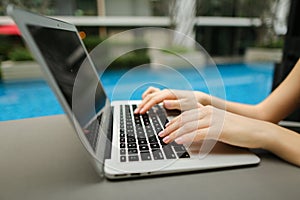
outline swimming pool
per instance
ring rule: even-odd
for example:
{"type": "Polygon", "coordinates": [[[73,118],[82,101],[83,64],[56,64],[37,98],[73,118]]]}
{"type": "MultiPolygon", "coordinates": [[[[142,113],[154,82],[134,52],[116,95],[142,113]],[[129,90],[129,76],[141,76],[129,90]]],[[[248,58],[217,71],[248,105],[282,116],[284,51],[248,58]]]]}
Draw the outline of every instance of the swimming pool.
{"type": "MultiPolygon", "coordinates": [[[[175,76],[178,76],[187,82],[187,84],[181,84],[179,80],[174,78],[169,72],[152,73],[151,71],[140,70],[130,71],[114,71],[106,73],[101,78],[108,96],[112,100],[139,99],[143,91],[150,85],[154,85],[160,87],[170,87],[178,89],[189,89],[189,88],[211,93],[218,96],[218,92],[214,93],[210,91],[223,87],[226,95],[226,99],[243,103],[255,104],[264,99],[269,93],[271,88],[273,76],[273,63],[238,63],[236,64],[226,64],[218,65],[218,69],[222,80],[216,80],[215,70],[209,67],[201,69],[201,78],[195,71],[188,69],[181,69],[175,70],[175,76]]],[[[24,81],[0,83],[0,121],[19,119],[60,114],[64,113],[55,96],[44,80],[33,80],[31,81],[24,81]]]]}

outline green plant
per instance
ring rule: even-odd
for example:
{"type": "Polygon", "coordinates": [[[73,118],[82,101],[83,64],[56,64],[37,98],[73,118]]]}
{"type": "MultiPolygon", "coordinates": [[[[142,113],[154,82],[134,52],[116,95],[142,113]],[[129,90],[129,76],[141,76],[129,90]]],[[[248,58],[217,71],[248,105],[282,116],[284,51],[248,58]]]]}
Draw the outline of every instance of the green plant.
{"type": "Polygon", "coordinates": [[[90,36],[86,37],[84,40],[83,38],[83,43],[84,43],[86,47],[89,52],[92,50],[105,39],[103,38],[98,37],[100,36],[90,36]]]}
{"type": "Polygon", "coordinates": [[[6,60],[8,59],[8,55],[11,50],[13,46],[13,43],[9,37],[4,35],[0,35],[0,44],[1,42],[0,49],[0,55],[2,60],[6,60]]]}
{"type": "Polygon", "coordinates": [[[182,46],[171,46],[171,47],[161,50],[162,52],[167,53],[173,54],[180,53],[178,54],[185,53],[192,51],[186,47],[182,46]]]}
{"type": "Polygon", "coordinates": [[[18,47],[14,48],[8,55],[8,58],[13,61],[24,61],[33,60],[33,59],[30,53],[26,48],[22,47],[18,47]]]}
{"type": "MultiPolygon", "coordinates": [[[[112,70],[121,69],[128,69],[137,66],[145,64],[150,63],[150,58],[148,54],[147,44],[144,40],[135,40],[130,42],[126,41],[109,41],[105,42],[106,47],[106,51],[109,54],[110,51],[114,52],[116,49],[116,51],[121,48],[132,49],[138,49],[131,52],[125,54],[121,56],[116,59],[110,64],[109,69],[114,69],[112,70]]],[[[105,38],[101,38],[98,36],[89,36],[82,40],[86,47],[89,52],[92,50],[98,45],[105,40],[105,38]]]]}
{"type": "Polygon", "coordinates": [[[283,48],[284,46],[284,39],[282,38],[278,38],[273,40],[272,40],[256,45],[257,47],[266,48],[283,48]]]}
{"type": "Polygon", "coordinates": [[[110,64],[109,69],[114,69],[112,70],[121,69],[127,69],[146,64],[150,63],[150,58],[148,54],[143,50],[142,49],[140,50],[136,50],[128,53],[121,56],[115,60],[110,64]]]}

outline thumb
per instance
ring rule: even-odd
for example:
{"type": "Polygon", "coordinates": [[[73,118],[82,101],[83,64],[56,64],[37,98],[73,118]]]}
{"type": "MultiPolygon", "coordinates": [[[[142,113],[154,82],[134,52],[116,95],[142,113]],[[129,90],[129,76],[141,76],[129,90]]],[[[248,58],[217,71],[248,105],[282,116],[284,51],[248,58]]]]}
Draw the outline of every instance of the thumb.
{"type": "Polygon", "coordinates": [[[176,109],[181,110],[181,108],[179,100],[164,100],[163,103],[165,108],[168,109],[176,109]]]}

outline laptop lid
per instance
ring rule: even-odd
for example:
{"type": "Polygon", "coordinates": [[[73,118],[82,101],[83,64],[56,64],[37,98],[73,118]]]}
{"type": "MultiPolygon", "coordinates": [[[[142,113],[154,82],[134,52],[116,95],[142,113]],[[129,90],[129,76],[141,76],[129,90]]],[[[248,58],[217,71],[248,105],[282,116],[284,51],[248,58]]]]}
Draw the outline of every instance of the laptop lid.
{"type": "Polygon", "coordinates": [[[73,124],[80,139],[87,150],[94,159],[103,163],[106,144],[109,132],[109,126],[111,119],[111,111],[110,102],[100,82],[95,68],[82,42],[75,26],[71,24],[54,19],[31,13],[23,10],[8,6],[7,10],[8,14],[12,17],[18,26],[26,43],[31,51],[33,55],[42,67],[48,83],[52,88],[66,113],[73,124]],[[100,121],[100,135],[88,126],[95,120],[100,121]],[[101,144],[96,144],[99,140],[101,144]]]}

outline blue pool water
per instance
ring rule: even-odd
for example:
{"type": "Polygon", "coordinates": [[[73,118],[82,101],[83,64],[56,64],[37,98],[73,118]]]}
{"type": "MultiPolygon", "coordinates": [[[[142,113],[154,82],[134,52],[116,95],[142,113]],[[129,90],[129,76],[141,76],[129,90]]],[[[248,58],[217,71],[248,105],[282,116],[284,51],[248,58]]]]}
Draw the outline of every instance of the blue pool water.
{"type": "MultiPolygon", "coordinates": [[[[168,69],[158,70],[145,69],[145,68],[126,71],[116,71],[105,73],[101,78],[108,96],[112,100],[139,99],[142,93],[149,85],[153,85],[162,88],[166,87],[180,89],[191,89],[203,91],[228,100],[244,103],[254,104],[259,102],[265,98],[269,93],[271,88],[273,76],[273,63],[253,63],[249,64],[226,64],[218,65],[217,69],[212,67],[202,68],[200,72],[190,69],[184,69],[172,70],[168,69]]],[[[55,96],[44,80],[36,80],[32,81],[24,81],[0,83],[0,121],[51,115],[64,113],[55,96]]]]}

